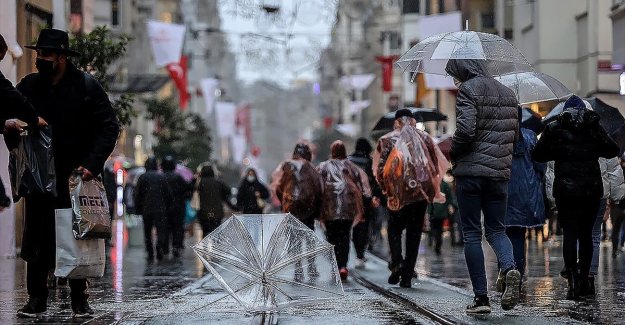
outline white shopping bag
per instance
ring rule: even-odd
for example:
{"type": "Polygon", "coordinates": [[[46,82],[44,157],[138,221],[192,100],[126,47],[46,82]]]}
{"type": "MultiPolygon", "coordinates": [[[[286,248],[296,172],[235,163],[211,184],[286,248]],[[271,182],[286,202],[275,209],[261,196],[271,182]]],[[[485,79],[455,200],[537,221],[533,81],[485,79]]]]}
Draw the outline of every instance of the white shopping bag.
{"type": "Polygon", "coordinates": [[[55,209],[56,252],[56,261],[55,276],[73,279],[96,278],[102,277],[104,273],[106,260],[105,251],[105,243],[104,239],[91,239],[75,240],[72,228],[72,220],[73,214],[71,209],[55,209]]]}

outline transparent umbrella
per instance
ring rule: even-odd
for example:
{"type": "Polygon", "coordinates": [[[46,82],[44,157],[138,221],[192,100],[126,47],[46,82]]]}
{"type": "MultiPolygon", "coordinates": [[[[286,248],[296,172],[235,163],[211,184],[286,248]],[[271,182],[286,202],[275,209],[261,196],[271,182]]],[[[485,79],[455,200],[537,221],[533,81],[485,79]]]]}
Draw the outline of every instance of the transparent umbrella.
{"type": "Polygon", "coordinates": [[[513,90],[516,94],[520,104],[525,104],[551,100],[562,99],[572,95],[572,92],[558,80],[551,76],[543,73],[535,72],[522,72],[495,77],[496,79],[509,88],[513,90]]]}
{"type": "Polygon", "coordinates": [[[320,238],[311,230],[290,214],[276,214],[272,215],[234,215],[192,248],[223,289],[247,310],[253,313],[269,312],[293,305],[334,298],[344,294],[332,245],[320,238]]]}
{"type": "Polygon", "coordinates": [[[520,72],[535,71],[518,49],[504,39],[496,35],[472,31],[460,31],[439,34],[430,37],[418,43],[398,59],[396,63],[403,71],[447,75],[445,68],[449,59],[472,59],[485,60],[488,71],[491,75],[496,76],[520,72]]]}

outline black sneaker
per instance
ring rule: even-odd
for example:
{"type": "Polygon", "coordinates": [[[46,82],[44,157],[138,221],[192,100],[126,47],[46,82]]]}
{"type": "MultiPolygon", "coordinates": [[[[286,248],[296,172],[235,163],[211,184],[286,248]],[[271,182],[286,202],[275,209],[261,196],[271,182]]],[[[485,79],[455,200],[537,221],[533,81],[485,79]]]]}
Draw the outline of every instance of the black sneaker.
{"type": "Polygon", "coordinates": [[[74,318],[84,318],[91,317],[95,313],[94,312],[90,307],[88,303],[87,298],[85,297],[76,302],[72,301],[72,305],[73,315],[74,318]]]}
{"type": "Polygon", "coordinates": [[[30,297],[25,306],[18,310],[17,314],[19,317],[30,318],[37,318],[43,313],[47,311],[47,298],[30,297]]]}
{"type": "Polygon", "coordinates": [[[467,306],[466,311],[467,314],[490,314],[491,312],[491,308],[488,297],[475,297],[473,302],[472,304],[467,306]]]}
{"type": "Polygon", "coordinates": [[[411,288],[412,286],[412,277],[410,276],[402,276],[401,279],[400,283],[399,281],[399,286],[403,288],[411,288]]]}
{"type": "Polygon", "coordinates": [[[520,291],[521,276],[519,270],[513,269],[506,272],[505,279],[505,288],[501,298],[501,305],[503,310],[510,310],[514,308],[517,304],[519,300],[520,291]]]}
{"type": "Polygon", "coordinates": [[[400,274],[401,270],[399,267],[395,267],[395,268],[391,270],[391,274],[388,279],[388,283],[392,285],[395,285],[399,283],[400,281],[400,274]]]}

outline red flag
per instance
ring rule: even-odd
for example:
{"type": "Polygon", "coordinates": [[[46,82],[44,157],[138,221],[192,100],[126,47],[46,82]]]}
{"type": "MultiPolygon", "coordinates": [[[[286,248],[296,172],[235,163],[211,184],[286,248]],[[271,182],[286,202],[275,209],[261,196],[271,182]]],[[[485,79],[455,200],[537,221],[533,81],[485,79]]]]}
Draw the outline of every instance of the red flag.
{"type": "Polygon", "coordinates": [[[251,105],[248,103],[244,103],[237,108],[235,124],[237,128],[237,132],[242,130],[244,133],[247,141],[251,144],[251,105]]]}
{"type": "Polygon", "coordinates": [[[393,62],[397,60],[400,56],[394,55],[390,56],[376,56],[377,61],[382,64],[382,73],[383,79],[382,88],[384,92],[391,92],[392,90],[393,66],[393,62]]]}
{"type": "Polygon", "coordinates": [[[180,107],[183,112],[186,109],[190,96],[187,90],[187,66],[188,56],[181,56],[179,63],[171,63],[166,66],[167,69],[179,92],[180,100],[180,107]]]}

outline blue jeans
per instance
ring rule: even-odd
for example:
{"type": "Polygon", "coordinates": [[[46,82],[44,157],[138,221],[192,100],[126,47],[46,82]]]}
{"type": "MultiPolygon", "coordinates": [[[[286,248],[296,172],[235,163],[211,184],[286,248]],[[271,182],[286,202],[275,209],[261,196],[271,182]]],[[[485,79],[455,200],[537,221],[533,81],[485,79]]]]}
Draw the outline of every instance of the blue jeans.
{"type": "Polygon", "coordinates": [[[600,203],[599,209],[593,228],[592,236],[593,238],[593,257],[591,263],[590,271],[590,275],[597,275],[598,273],[599,261],[600,251],[601,233],[601,229],[603,221],[603,217],[605,213],[606,209],[607,201],[602,199],[600,203]]]}
{"type": "Polygon", "coordinates": [[[526,259],[526,234],[527,228],[523,227],[506,227],[506,233],[509,238],[511,242],[513,247],[514,259],[515,265],[523,277],[525,271],[526,259]]]}
{"type": "Polygon", "coordinates": [[[508,181],[497,180],[481,177],[457,177],[457,199],[462,222],[465,258],[473,287],[474,295],[487,295],[487,283],[482,246],[482,211],[484,215],[484,227],[486,239],[496,254],[501,270],[505,271],[515,268],[512,245],[506,234],[503,222],[507,207],[508,181]]]}

